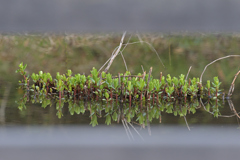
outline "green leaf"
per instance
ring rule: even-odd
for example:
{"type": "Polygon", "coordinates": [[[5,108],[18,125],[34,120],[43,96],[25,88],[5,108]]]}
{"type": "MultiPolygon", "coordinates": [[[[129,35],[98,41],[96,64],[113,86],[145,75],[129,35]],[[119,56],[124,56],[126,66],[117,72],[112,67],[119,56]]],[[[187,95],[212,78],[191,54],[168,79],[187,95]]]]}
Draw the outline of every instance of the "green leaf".
{"type": "Polygon", "coordinates": [[[60,111],[59,111],[56,113],[59,119],[63,116],[62,112],[60,111]]]}
{"type": "Polygon", "coordinates": [[[148,87],[149,92],[152,92],[154,87],[152,80],[151,82],[150,80],[149,85],[149,89],[148,87]]]}
{"type": "Polygon", "coordinates": [[[128,83],[127,90],[130,91],[131,91],[132,88],[131,81],[128,81],[128,83]]]}
{"type": "Polygon", "coordinates": [[[112,116],[112,119],[115,121],[117,121],[118,115],[115,111],[112,116]]]}
{"type": "Polygon", "coordinates": [[[170,74],[168,74],[166,80],[167,81],[169,86],[173,85],[172,84],[172,80],[170,74]]]}
{"type": "Polygon", "coordinates": [[[103,80],[105,77],[106,79],[106,74],[103,70],[102,75],[103,80]]]}
{"type": "Polygon", "coordinates": [[[74,107],[70,107],[72,108],[69,108],[69,111],[71,115],[74,115],[75,111],[74,107]]]}
{"type": "Polygon", "coordinates": [[[117,78],[113,80],[115,90],[116,89],[118,88],[118,78],[117,78]]]}
{"type": "Polygon", "coordinates": [[[179,81],[178,83],[179,80],[175,77],[174,76],[172,80],[174,84],[177,88],[179,81]]]}
{"type": "Polygon", "coordinates": [[[23,70],[25,70],[27,66],[27,64],[25,64],[23,68],[23,70]]]}
{"type": "Polygon", "coordinates": [[[210,80],[207,80],[206,88],[209,89],[210,89],[211,83],[210,85],[210,80]]]}
{"type": "Polygon", "coordinates": [[[109,95],[107,91],[105,91],[105,96],[107,100],[109,97],[109,95]]]}
{"type": "Polygon", "coordinates": [[[70,70],[67,71],[67,75],[69,78],[72,74],[72,71],[70,70]]]}
{"type": "Polygon", "coordinates": [[[81,108],[80,107],[75,104],[77,103],[74,104],[75,112],[78,114],[82,113],[81,112],[81,108]]]}
{"type": "Polygon", "coordinates": [[[20,67],[22,70],[23,66],[23,62],[22,61],[19,65],[19,69],[20,67]]]}
{"type": "Polygon", "coordinates": [[[112,124],[111,123],[111,116],[108,114],[106,117],[105,123],[108,125],[112,124]]]}
{"type": "Polygon", "coordinates": [[[92,127],[95,127],[97,124],[98,126],[97,117],[95,113],[92,117],[92,119],[90,123],[91,125],[92,123],[92,127]]]}

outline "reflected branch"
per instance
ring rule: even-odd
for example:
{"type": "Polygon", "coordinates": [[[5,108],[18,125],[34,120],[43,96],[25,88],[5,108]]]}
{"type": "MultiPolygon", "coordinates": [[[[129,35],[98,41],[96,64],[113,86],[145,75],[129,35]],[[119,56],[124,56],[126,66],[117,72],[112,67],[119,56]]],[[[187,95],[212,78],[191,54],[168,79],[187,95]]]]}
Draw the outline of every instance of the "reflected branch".
{"type": "Polygon", "coordinates": [[[229,103],[230,108],[239,119],[240,119],[240,117],[238,113],[237,113],[233,104],[231,100],[228,100],[228,105],[229,103]]]}
{"type": "Polygon", "coordinates": [[[235,81],[237,77],[240,72],[239,70],[235,75],[233,80],[229,89],[228,96],[229,98],[231,96],[234,91],[235,81]]]}

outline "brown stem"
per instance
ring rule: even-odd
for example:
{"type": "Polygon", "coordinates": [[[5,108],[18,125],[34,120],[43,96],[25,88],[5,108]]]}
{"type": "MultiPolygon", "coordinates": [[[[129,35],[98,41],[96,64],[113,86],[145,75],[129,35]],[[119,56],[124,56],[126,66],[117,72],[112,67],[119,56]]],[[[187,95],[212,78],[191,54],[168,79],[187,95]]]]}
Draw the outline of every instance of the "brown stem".
{"type": "Polygon", "coordinates": [[[157,93],[157,105],[159,105],[159,95],[157,93]]]}
{"type": "Polygon", "coordinates": [[[155,94],[153,92],[153,106],[154,104],[155,98],[155,94]]]}
{"type": "Polygon", "coordinates": [[[112,87],[110,90],[110,97],[112,100],[113,95],[112,94],[112,87]]]}
{"type": "Polygon", "coordinates": [[[61,106],[61,90],[60,92],[61,87],[59,90],[59,110],[61,106]]]}
{"type": "Polygon", "coordinates": [[[76,99],[76,88],[74,88],[74,102],[76,99]]]}
{"type": "Polygon", "coordinates": [[[160,72],[160,82],[161,84],[162,76],[162,72],[160,72]]]}
{"type": "Polygon", "coordinates": [[[131,108],[131,91],[129,91],[129,108],[131,108]]]}
{"type": "Polygon", "coordinates": [[[116,101],[118,104],[118,93],[116,91],[116,101]]]}

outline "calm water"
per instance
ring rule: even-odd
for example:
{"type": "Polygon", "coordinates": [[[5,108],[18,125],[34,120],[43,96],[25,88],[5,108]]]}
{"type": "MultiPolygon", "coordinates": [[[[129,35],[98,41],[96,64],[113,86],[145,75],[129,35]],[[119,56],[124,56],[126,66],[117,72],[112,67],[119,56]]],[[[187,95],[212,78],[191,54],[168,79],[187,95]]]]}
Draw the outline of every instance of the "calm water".
{"type": "MultiPolygon", "coordinates": [[[[18,89],[18,81],[23,78],[14,72],[18,67],[18,63],[23,62],[28,65],[27,70],[30,75],[41,70],[52,73],[53,76],[58,71],[64,73],[68,69],[72,69],[74,73],[84,73],[88,74],[92,67],[100,68],[108,58],[113,50],[119,44],[119,37],[115,36],[110,36],[101,41],[99,37],[95,38],[91,37],[86,39],[76,38],[72,40],[74,44],[63,43],[61,37],[51,37],[56,45],[50,46],[48,38],[36,37],[35,42],[31,42],[31,37],[1,37],[6,45],[1,47],[1,69],[2,77],[0,83],[0,94],[1,98],[0,115],[0,125],[39,125],[74,124],[88,125],[91,121],[89,110],[82,114],[78,114],[70,115],[67,102],[63,109],[63,116],[60,120],[56,114],[57,112],[54,105],[50,107],[42,108],[40,103],[36,103],[26,102],[26,109],[19,111],[16,101],[23,97],[23,90],[18,89]],[[7,51],[10,51],[9,55],[5,55],[7,51]],[[79,44],[84,41],[84,45],[79,44]],[[37,44],[42,47],[36,46],[37,44]]],[[[225,44],[228,37],[189,37],[167,36],[166,38],[156,37],[157,41],[151,41],[158,52],[165,67],[161,63],[155,54],[148,45],[142,46],[140,44],[127,46],[123,53],[128,67],[132,74],[136,74],[142,71],[141,64],[146,71],[153,65],[153,77],[159,77],[159,72],[162,71],[164,75],[169,74],[173,76],[178,76],[181,74],[186,74],[189,67],[192,66],[189,77],[199,77],[205,65],[217,58],[226,55],[223,51],[230,50],[235,53],[240,46],[236,46],[235,41],[230,44],[225,44]],[[217,50],[214,53],[209,51],[213,49],[217,50]]],[[[231,58],[210,66],[206,72],[203,80],[211,79],[215,76],[219,76],[219,80],[223,82],[222,87],[226,93],[235,74],[239,70],[238,58],[231,58]]],[[[226,124],[238,127],[238,119],[236,116],[228,117],[215,117],[211,114],[207,112],[202,107],[197,109],[195,114],[188,114],[186,118],[189,125],[222,125],[226,124]]],[[[161,124],[158,119],[153,119],[151,124],[160,125],[167,125],[171,124],[180,125],[187,125],[183,117],[175,116],[171,113],[162,112],[161,117],[161,124]]],[[[120,72],[125,72],[125,66],[120,56],[118,56],[109,70],[113,74],[120,72]]],[[[237,80],[235,90],[232,101],[238,113],[240,110],[237,104],[240,104],[239,94],[240,84],[237,80]]],[[[219,108],[222,115],[233,115],[227,101],[221,103],[223,106],[219,108]]],[[[98,124],[105,124],[106,118],[103,111],[103,116],[98,118],[98,124]]],[[[112,120],[111,125],[122,125],[121,121],[118,123],[112,120]]],[[[152,39],[145,36],[146,41],[152,39]]]]}

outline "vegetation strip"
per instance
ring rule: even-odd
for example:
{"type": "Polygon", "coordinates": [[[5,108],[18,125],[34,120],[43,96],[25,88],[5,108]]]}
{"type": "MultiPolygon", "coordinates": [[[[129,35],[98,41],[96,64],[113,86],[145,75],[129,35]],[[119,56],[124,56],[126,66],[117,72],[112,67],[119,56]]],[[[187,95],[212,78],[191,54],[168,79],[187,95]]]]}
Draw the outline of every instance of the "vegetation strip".
{"type": "Polygon", "coordinates": [[[174,113],[175,117],[176,115],[185,116],[189,112],[195,113],[197,108],[200,106],[198,99],[206,99],[206,110],[210,111],[211,105],[214,104],[212,108],[214,116],[216,117],[220,114],[218,107],[221,106],[219,100],[225,98],[223,92],[221,92],[220,87],[221,82],[219,82],[218,77],[214,77],[212,84],[209,79],[205,87],[200,83],[199,78],[193,78],[185,81],[185,77],[182,73],[178,78],[168,75],[165,77],[160,73],[160,79],[154,79],[151,74],[152,67],[147,75],[146,73],[135,75],[131,75],[130,72],[120,73],[115,77],[110,74],[111,73],[99,72],[94,68],[91,70],[91,74],[87,76],[79,74],[73,75],[70,69],[66,74],[61,75],[58,71],[54,80],[50,73],[45,73],[40,70],[38,74],[32,73],[31,77],[26,75],[25,69],[28,65],[21,63],[17,72],[23,75],[23,80],[19,81],[20,87],[23,87],[26,91],[25,96],[18,102],[20,111],[27,106],[25,106],[31,91],[31,100],[41,102],[44,108],[49,105],[51,105],[51,99],[56,100],[56,104],[57,114],[60,119],[63,115],[62,110],[64,103],[69,103],[69,110],[71,114],[78,113],[84,113],[87,108],[90,112],[91,122],[93,126],[97,125],[97,117],[101,116],[101,111],[104,110],[106,114],[106,123],[111,125],[111,117],[115,120],[117,120],[116,115],[123,115],[123,120],[129,122],[134,118],[135,114],[138,114],[137,119],[141,125],[146,123],[154,117],[158,118],[161,123],[161,112],[174,113]],[[83,107],[90,101],[95,103],[99,101],[100,100],[107,106],[98,108],[97,105],[90,105],[90,107],[83,107]],[[108,107],[109,102],[111,104],[116,103],[118,108],[108,107]],[[117,114],[116,111],[122,110],[124,108],[126,109],[117,114]],[[151,116],[150,114],[151,109],[155,113],[151,116]],[[145,101],[145,107],[142,105],[145,101]],[[125,104],[129,104],[127,108],[125,104]],[[33,82],[30,86],[30,81],[33,82]]]}
{"type": "Polygon", "coordinates": [[[142,101],[148,101],[152,100],[157,103],[160,100],[164,100],[168,102],[174,101],[178,99],[184,99],[185,102],[188,99],[200,98],[213,99],[224,98],[225,93],[221,92],[220,87],[220,83],[218,77],[214,77],[212,84],[209,79],[204,87],[200,82],[199,78],[193,78],[185,81],[185,75],[181,74],[179,78],[175,77],[172,77],[168,74],[165,78],[160,72],[160,79],[155,79],[151,76],[152,68],[150,68],[149,74],[143,73],[144,74],[132,75],[128,70],[125,74],[121,73],[115,77],[108,73],[103,72],[99,73],[94,67],[91,71],[91,74],[87,76],[79,74],[72,75],[72,71],[70,70],[65,74],[61,75],[58,71],[54,80],[50,73],[45,73],[40,70],[38,74],[32,73],[31,78],[33,83],[30,87],[29,80],[30,82],[30,77],[26,75],[25,69],[28,66],[21,63],[18,70],[15,72],[19,72],[25,79],[19,82],[19,83],[32,91],[37,92],[45,93],[47,95],[58,94],[60,99],[62,95],[66,95],[71,96],[78,99],[86,98],[88,100],[98,100],[99,98],[102,100],[110,101],[114,99],[119,99],[123,102],[142,101]]]}

